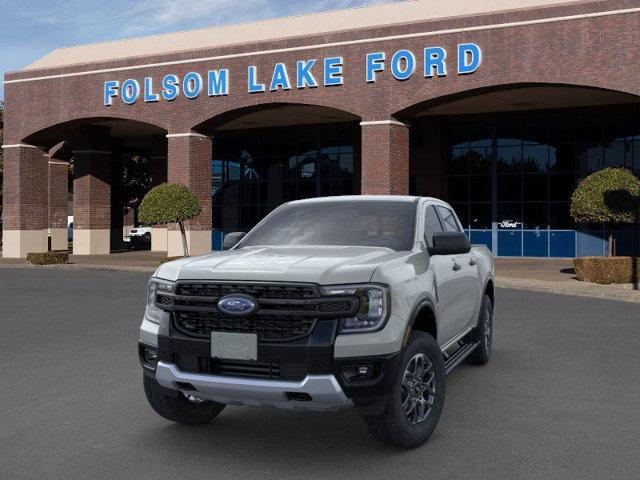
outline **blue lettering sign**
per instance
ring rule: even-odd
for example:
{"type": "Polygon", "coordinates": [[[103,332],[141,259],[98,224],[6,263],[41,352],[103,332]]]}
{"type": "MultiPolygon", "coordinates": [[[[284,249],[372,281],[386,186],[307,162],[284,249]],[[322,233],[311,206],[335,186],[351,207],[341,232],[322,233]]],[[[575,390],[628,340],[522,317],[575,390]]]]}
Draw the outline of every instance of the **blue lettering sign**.
{"type": "Polygon", "coordinates": [[[259,93],[265,91],[265,85],[261,83],[257,83],[257,66],[248,66],[248,93],[259,93]]]}
{"type": "Polygon", "coordinates": [[[201,75],[195,72],[188,72],[183,79],[183,84],[182,86],[184,94],[187,98],[192,99],[197,98],[200,94],[202,90],[202,79],[201,75]]]}
{"type": "Polygon", "coordinates": [[[482,53],[480,47],[473,43],[458,44],[458,74],[467,74],[475,72],[478,69],[482,62],[482,53]]]}
{"type": "Polygon", "coordinates": [[[121,94],[122,99],[124,103],[129,104],[134,104],[138,98],[140,93],[140,86],[137,80],[133,79],[127,79],[122,83],[121,94]]]}
{"type": "Polygon", "coordinates": [[[229,69],[223,69],[221,70],[210,70],[208,73],[208,96],[223,96],[228,95],[229,91],[229,69]]]}
{"type": "Polygon", "coordinates": [[[384,71],[385,67],[384,63],[386,59],[386,54],[383,52],[377,52],[375,53],[370,53],[366,55],[366,81],[369,83],[376,81],[376,73],[384,71]]]}
{"type": "Polygon", "coordinates": [[[306,87],[313,88],[318,87],[318,84],[311,70],[316,63],[317,59],[310,59],[312,60],[298,61],[296,64],[296,83],[298,90],[306,87]]]}
{"type": "MultiPolygon", "coordinates": [[[[182,92],[187,99],[197,99],[205,90],[208,97],[229,96],[231,75],[230,69],[212,69],[205,72],[191,71],[180,77],[175,74],[167,74],[161,79],[149,76],[138,79],[114,80],[105,81],[103,85],[103,104],[110,107],[119,96],[124,104],[133,105],[140,99],[147,103],[157,102],[161,100],[174,101],[182,92]]],[[[431,46],[423,49],[422,55],[417,58],[411,50],[401,49],[393,53],[381,51],[366,53],[364,67],[366,83],[375,83],[380,76],[384,76],[387,69],[387,55],[390,55],[389,66],[390,76],[399,81],[406,81],[413,76],[417,68],[422,69],[425,78],[442,77],[447,76],[447,51],[441,46],[431,46]]],[[[322,85],[327,87],[344,85],[344,59],[341,55],[319,59],[305,59],[295,61],[295,85],[297,89],[318,88],[319,84],[313,69],[320,64],[323,76],[322,85]]],[[[462,43],[457,45],[457,71],[459,75],[471,74],[477,71],[482,63],[482,51],[476,43],[462,43]]],[[[272,75],[268,85],[269,92],[291,91],[293,79],[289,75],[286,63],[278,62],[273,65],[272,75]]],[[[267,84],[260,81],[257,66],[251,65],[247,67],[247,92],[252,93],[262,93],[267,91],[267,84]]]]}
{"type": "Polygon", "coordinates": [[[411,77],[415,70],[416,62],[414,54],[408,50],[398,50],[393,56],[391,62],[391,71],[393,76],[398,80],[406,80],[411,77]]]}
{"type": "Polygon", "coordinates": [[[153,79],[150,77],[145,77],[144,82],[144,102],[155,102],[159,101],[159,94],[153,92],[153,79]]]}
{"type": "Polygon", "coordinates": [[[174,100],[179,94],[179,89],[178,85],[179,81],[177,76],[173,74],[169,74],[164,77],[162,83],[163,90],[162,91],[162,96],[165,100],[170,101],[174,100]]]}
{"type": "Polygon", "coordinates": [[[343,85],[343,79],[342,75],[343,69],[343,57],[329,57],[324,60],[324,85],[328,86],[343,85]]]}
{"type": "Polygon", "coordinates": [[[113,103],[113,98],[117,97],[118,93],[119,81],[108,81],[104,83],[104,106],[111,106],[113,103]]]}
{"type": "Polygon", "coordinates": [[[441,47],[430,47],[424,49],[424,76],[428,78],[433,77],[434,69],[438,77],[447,75],[446,64],[446,50],[441,47]]]}
{"type": "Polygon", "coordinates": [[[291,86],[286,67],[285,63],[277,63],[274,68],[274,69],[270,86],[270,91],[275,91],[279,88],[286,90],[290,90],[291,86]]]}

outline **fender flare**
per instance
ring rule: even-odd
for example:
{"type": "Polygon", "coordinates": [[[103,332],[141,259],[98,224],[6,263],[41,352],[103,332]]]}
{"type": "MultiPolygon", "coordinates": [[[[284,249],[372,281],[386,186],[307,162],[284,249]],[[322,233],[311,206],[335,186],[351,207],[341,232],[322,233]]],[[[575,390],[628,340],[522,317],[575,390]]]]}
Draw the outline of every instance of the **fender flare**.
{"type": "Polygon", "coordinates": [[[422,294],[417,300],[413,308],[409,318],[403,339],[403,348],[407,344],[409,337],[416,319],[421,310],[426,307],[430,309],[434,315],[436,326],[436,333],[438,329],[438,313],[435,302],[432,297],[428,294],[422,294]]]}

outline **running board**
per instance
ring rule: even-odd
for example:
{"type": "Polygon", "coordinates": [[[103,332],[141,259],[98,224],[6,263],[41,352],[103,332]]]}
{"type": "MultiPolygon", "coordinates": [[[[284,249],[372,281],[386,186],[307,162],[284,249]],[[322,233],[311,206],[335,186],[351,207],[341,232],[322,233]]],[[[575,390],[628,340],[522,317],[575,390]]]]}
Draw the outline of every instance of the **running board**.
{"type": "Polygon", "coordinates": [[[479,346],[480,342],[476,342],[467,344],[458,349],[454,354],[447,358],[445,354],[445,369],[447,376],[452,371],[473,352],[479,346]]]}

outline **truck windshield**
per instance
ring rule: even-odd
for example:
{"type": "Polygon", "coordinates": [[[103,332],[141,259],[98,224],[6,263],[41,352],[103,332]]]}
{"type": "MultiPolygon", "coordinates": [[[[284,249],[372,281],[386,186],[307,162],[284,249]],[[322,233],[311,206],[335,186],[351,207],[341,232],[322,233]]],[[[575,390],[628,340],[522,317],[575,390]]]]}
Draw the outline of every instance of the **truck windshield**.
{"type": "Polygon", "coordinates": [[[413,245],[416,204],[404,201],[339,201],[323,202],[319,202],[284,205],[276,210],[246,236],[239,244],[239,248],[250,246],[325,245],[386,247],[398,251],[410,250],[413,245]]]}

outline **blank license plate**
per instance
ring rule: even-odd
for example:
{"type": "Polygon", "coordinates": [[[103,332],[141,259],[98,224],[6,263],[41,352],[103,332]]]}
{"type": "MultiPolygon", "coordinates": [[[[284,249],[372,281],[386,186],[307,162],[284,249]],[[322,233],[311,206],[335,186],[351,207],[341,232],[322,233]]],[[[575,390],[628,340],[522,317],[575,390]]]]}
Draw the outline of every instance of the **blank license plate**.
{"type": "Polygon", "coordinates": [[[211,357],[224,359],[247,360],[257,360],[257,334],[230,333],[224,332],[211,332],[211,357]]]}

